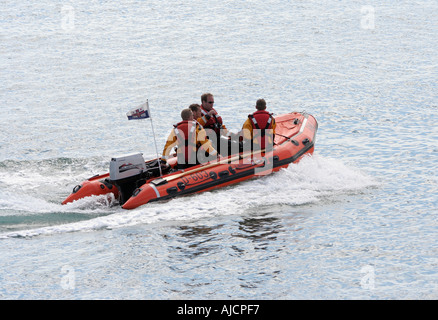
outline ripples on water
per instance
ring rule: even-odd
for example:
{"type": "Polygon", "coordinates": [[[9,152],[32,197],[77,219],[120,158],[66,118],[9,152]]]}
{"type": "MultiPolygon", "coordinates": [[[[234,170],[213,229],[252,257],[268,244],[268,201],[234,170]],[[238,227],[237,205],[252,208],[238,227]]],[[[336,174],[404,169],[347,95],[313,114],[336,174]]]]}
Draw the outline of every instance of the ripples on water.
{"type": "Polygon", "coordinates": [[[70,5],[24,1],[5,4],[0,10],[0,110],[0,236],[1,247],[0,298],[150,298],[154,299],[221,298],[267,299],[436,298],[438,254],[436,246],[437,180],[437,44],[437,1],[370,3],[375,12],[375,25],[372,29],[363,28],[364,2],[339,2],[211,1],[207,13],[203,2],[98,2],[76,2],[70,5]],[[315,115],[319,123],[315,156],[273,175],[221,190],[150,205],[128,212],[111,205],[111,198],[90,198],[64,207],[59,204],[75,184],[91,176],[108,170],[108,161],[113,155],[142,151],[147,159],[155,153],[149,122],[126,121],[125,112],[149,98],[158,143],[161,147],[182,106],[198,102],[201,92],[213,91],[217,107],[229,128],[238,129],[258,98],[263,96],[276,114],[303,109],[315,115]],[[75,275],[73,287],[65,286],[66,275],[75,275]],[[74,21],[65,20],[73,11],[74,21]],[[363,282],[371,275],[374,282],[363,282]]]}

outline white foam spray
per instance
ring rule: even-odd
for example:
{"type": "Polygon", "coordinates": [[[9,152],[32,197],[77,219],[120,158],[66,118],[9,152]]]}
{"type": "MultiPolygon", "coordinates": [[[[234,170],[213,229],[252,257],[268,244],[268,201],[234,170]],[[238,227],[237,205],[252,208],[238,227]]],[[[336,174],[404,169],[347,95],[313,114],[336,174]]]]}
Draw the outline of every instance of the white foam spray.
{"type": "Polygon", "coordinates": [[[77,222],[19,231],[1,235],[0,237],[26,237],[69,232],[90,231],[108,228],[108,229],[143,224],[149,224],[164,221],[193,220],[207,218],[222,215],[238,214],[254,207],[274,205],[278,204],[291,206],[318,203],[323,204],[325,199],[341,194],[359,192],[378,185],[375,180],[358,169],[344,164],[341,160],[326,158],[315,154],[304,158],[297,164],[293,164],[288,167],[268,176],[259,177],[236,185],[213,191],[177,198],[167,201],[150,203],[133,210],[125,210],[113,204],[115,200],[104,196],[95,196],[79,200],[64,206],[28,196],[19,200],[22,195],[15,197],[10,195],[10,202],[4,197],[0,197],[0,208],[8,207],[13,210],[46,212],[54,214],[59,213],[77,212],[90,214],[90,219],[77,222]]]}

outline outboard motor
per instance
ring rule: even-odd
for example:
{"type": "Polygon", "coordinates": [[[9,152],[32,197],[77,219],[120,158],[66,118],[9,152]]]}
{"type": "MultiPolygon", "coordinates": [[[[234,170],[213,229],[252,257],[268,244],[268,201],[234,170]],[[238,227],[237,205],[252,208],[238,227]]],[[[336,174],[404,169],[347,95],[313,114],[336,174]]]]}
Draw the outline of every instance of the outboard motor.
{"type": "Polygon", "coordinates": [[[110,164],[110,178],[113,184],[119,189],[120,197],[119,201],[122,206],[131,196],[134,190],[145,182],[147,168],[143,157],[141,153],[134,154],[112,158],[110,164]]]}

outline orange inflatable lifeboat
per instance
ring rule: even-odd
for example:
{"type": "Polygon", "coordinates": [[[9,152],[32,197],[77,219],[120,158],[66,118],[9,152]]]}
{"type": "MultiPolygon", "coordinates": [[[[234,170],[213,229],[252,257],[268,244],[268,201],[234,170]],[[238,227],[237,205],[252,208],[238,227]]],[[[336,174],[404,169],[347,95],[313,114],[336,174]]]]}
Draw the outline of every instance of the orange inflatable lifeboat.
{"type": "Polygon", "coordinates": [[[185,195],[202,192],[223,187],[253,178],[266,175],[286,167],[291,163],[298,162],[304,155],[313,153],[316,133],[318,126],[316,119],[311,114],[294,112],[275,117],[276,125],[273,150],[269,151],[262,150],[256,151],[245,151],[226,157],[222,157],[207,163],[194,166],[184,170],[176,170],[176,158],[169,159],[166,164],[159,164],[157,159],[145,161],[140,153],[111,159],[110,168],[110,173],[93,177],[74,187],[73,192],[61,203],[65,204],[88,196],[112,193],[124,209],[133,209],[152,201],[163,200],[185,195]]]}

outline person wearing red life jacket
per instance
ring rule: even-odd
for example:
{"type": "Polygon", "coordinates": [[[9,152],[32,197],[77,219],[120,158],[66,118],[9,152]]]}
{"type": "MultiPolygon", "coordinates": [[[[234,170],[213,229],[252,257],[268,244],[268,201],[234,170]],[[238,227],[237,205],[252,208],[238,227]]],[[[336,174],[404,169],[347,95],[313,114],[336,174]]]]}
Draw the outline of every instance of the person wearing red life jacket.
{"type": "Polygon", "coordinates": [[[261,150],[265,149],[268,150],[272,149],[275,132],[276,123],[274,118],[271,113],[266,111],[266,103],[264,99],[259,99],[256,103],[256,107],[257,111],[252,114],[248,115],[248,118],[243,125],[242,129],[241,134],[243,134],[243,139],[244,143],[251,143],[251,150],[261,150]]]}
{"type": "Polygon", "coordinates": [[[201,97],[201,108],[202,116],[196,119],[206,130],[209,137],[212,141],[214,146],[218,152],[225,156],[229,155],[229,150],[231,141],[229,136],[228,130],[223,123],[222,118],[213,107],[214,101],[214,96],[210,93],[204,93],[201,97]],[[213,130],[215,134],[213,138],[212,134],[213,130]],[[226,148],[221,149],[221,145],[226,148]]]}
{"type": "Polygon", "coordinates": [[[202,116],[196,120],[206,129],[211,129],[215,131],[218,136],[222,133],[219,131],[223,130],[223,134],[227,134],[227,129],[223,123],[222,118],[213,107],[214,101],[214,96],[210,93],[206,93],[201,96],[201,108],[202,116]]]}
{"type": "Polygon", "coordinates": [[[197,152],[199,148],[208,153],[210,157],[217,157],[217,152],[213,147],[210,140],[208,139],[205,131],[202,126],[193,119],[193,112],[189,109],[184,109],[181,113],[182,121],[175,125],[174,128],[169,135],[162,154],[163,155],[162,159],[167,160],[173,147],[177,146],[177,155],[178,169],[184,169],[200,163],[197,156],[197,152]]]}

